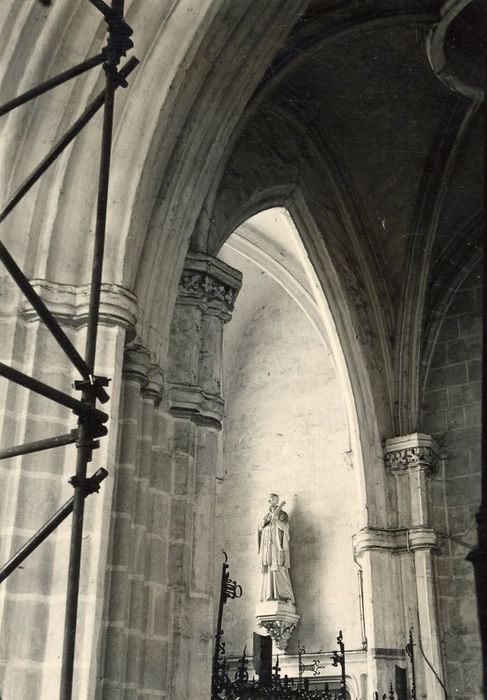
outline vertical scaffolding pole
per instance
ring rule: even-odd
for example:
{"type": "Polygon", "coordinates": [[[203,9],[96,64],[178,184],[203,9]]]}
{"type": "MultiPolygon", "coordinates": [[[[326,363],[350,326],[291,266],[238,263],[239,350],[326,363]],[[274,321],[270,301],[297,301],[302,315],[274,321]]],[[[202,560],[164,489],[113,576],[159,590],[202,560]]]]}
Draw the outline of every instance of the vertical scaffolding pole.
{"type": "MultiPolygon", "coordinates": [[[[82,400],[94,407],[96,400],[93,390],[95,360],[101,285],[105,238],[110,162],[113,124],[114,96],[118,78],[117,70],[120,54],[113,44],[114,35],[110,35],[105,66],[105,99],[100,160],[96,222],[89,311],[85,352],[85,359],[91,374],[91,384],[83,381],[82,400]]],[[[87,465],[91,458],[93,435],[91,421],[80,418],[76,473],[73,483],[75,491],[74,495],[64,632],[63,652],[60,695],[60,700],[71,700],[72,694],[75,647],[76,637],[84,507],[83,491],[86,480],[87,465]]],[[[123,20],[123,0],[113,0],[111,12],[120,24],[123,20]]]]}

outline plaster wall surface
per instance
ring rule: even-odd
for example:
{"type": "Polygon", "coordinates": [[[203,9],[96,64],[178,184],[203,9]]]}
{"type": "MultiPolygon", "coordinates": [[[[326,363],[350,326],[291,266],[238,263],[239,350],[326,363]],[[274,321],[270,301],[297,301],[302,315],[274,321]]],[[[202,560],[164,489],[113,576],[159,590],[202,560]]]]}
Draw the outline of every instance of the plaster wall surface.
{"type": "Polygon", "coordinates": [[[432,511],[433,525],[439,532],[448,534],[450,538],[440,537],[441,549],[438,559],[438,585],[442,634],[448,689],[451,696],[468,699],[481,698],[481,673],[480,642],[472,565],[464,559],[476,541],[475,516],[480,500],[480,471],[481,332],[482,328],[480,266],[476,267],[463,283],[453,300],[443,320],[427,378],[423,407],[423,425],[438,441],[445,456],[438,473],[432,482],[432,511]]]}
{"type": "Polygon", "coordinates": [[[230,575],[243,586],[242,599],[227,602],[223,622],[228,654],[240,654],[245,644],[252,649],[252,631],[264,632],[255,626],[255,608],[259,599],[261,575],[257,551],[257,527],[267,509],[267,494],[275,491],[285,500],[291,528],[291,577],[300,621],[289,642],[287,653],[296,653],[298,639],[305,644],[308,651],[334,648],[338,630],[343,629],[349,648],[360,643],[359,610],[357,590],[357,571],[353,561],[351,537],[358,527],[354,467],[351,459],[346,418],[332,359],[311,323],[287,292],[265,272],[243,257],[224,248],[224,260],[243,272],[243,286],[238,298],[232,320],[225,328],[223,392],[226,408],[223,426],[223,468],[219,499],[216,552],[223,548],[229,556],[230,575]]]}

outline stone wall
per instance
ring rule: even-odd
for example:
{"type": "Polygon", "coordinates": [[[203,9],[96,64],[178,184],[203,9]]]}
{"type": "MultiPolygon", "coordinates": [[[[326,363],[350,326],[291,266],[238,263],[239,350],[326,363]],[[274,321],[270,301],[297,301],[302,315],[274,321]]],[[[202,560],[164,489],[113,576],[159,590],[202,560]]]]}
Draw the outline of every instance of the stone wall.
{"type": "Polygon", "coordinates": [[[481,667],[477,615],[472,566],[464,558],[476,542],[475,515],[480,499],[480,471],[481,332],[482,328],[480,267],[477,267],[467,278],[455,296],[443,320],[426,381],[423,406],[422,427],[434,436],[442,449],[444,460],[440,461],[440,471],[432,483],[432,511],[433,525],[440,534],[441,552],[438,558],[438,583],[442,635],[449,695],[467,700],[480,699],[481,667]]]}
{"type": "Polygon", "coordinates": [[[244,280],[232,320],[224,330],[224,394],[226,405],[223,427],[223,479],[219,493],[219,538],[216,551],[223,549],[228,553],[231,577],[237,579],[243,589],[243,598],[226,603],[223,625],[228,654],[240,655],[245,644],[252,649],[252,631],[265,632],[255,625],[255,610],[260,594],[260,569],[257,551],[257,527],[267,509],[268,494],[275,491],[285,500],[291,528],[291,578],[296,599],[296,610],[301,619],[289,642],[287,653],[295,654],[298,640],[305,644],[308,651],[334,648],[338,631],[342,628],[348,648],[361,648],[357,569],[353,561],[352,536],[359,526],[354,464],[351,455],[345,411],[331,355],[308,318],[282,287],[259,268],[241,257],[231,258],[224,258],[242,270],[244,280]]]}

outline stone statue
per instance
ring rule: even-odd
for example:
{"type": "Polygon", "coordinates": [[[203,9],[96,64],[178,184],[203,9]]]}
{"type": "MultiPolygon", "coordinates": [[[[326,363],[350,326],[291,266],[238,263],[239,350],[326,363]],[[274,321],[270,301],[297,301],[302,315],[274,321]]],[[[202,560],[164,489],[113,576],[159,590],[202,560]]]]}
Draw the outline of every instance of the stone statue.
{"type": "Polygon", "coordinates": [[[289,547],[289,521],[287,513],[283,510],[284,502],[279,503],[279,496],[273,492],[268,499],[269,509],[258,528],[258,549],[261,560],[262,581],[260,601],[267,601],[273,600],[284,601],[294,605],[295,600],[289,575],[290,562],[289,547]]]}

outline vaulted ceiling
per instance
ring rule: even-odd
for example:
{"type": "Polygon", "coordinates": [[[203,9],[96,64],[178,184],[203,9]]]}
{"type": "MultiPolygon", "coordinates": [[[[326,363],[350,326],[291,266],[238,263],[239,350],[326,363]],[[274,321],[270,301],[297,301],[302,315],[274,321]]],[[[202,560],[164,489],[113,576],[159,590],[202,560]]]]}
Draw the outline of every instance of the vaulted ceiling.
{"type": "Polygon", "coordinates": [[[348,2],[322,0],[310,3],[264,75],[244,115],[219,186],[210,232],[215,250],[238,222],[235,213],[240,207],[244,218],[263,205],[286,205],[297,188],[306,189],[308,200],[321,212],[320,233],[329,249],[336,249],[335,261],[342,260],[342,277],[348,277],[351,306],[375,307],[385,344],[390,343],[388,354],[394,368],[389,390],[395,405],[397,429],[406,431],[416,428],[419,400],[421,353],[427,338],[427,330],[441,306],[480,256],[480,213],[482,201],[482,99],[479,68],[480,40],[476,25],[486,12],[476,0],[461,0],[455,3],[391,0],[348,2]],[[372,279],[373,294],[361,293],[372,279]],[[269,199],[259,200],[259,191],[269,191],[269,199]]]}
{"type": "MultiPolygon", "coordinates": [[[[482,201],[482,116],[479,103],[446,86],[434,72],[427,53],[428,38],[442,15],[442,2],[345,2],[320,0],[311,3],[265,76],[254,99],[271,105],[274,114],[288,115],[300,124],[302,134],[318,134],[337,159],[365,220],[372,247],[382,266],[393,304],[402,295],[408,255],[417,237],[424,254],[430,246],[432,255],[437,262],[453,240],[459,245],[477,245],[476,224],[482,201]]],[[[459,44],[462,63],[459,72],[479,82],[479,25],[485,10],[480,2],[462,3],[466,7],[454,20],[462,28],[447,38],[451,45],[459,44]]],[[[278,120],[275,121],[275,142],[279,141],[278,120]]],[[[249,132],[253,127],[252,115],[246,127],[249,132]]]]}

